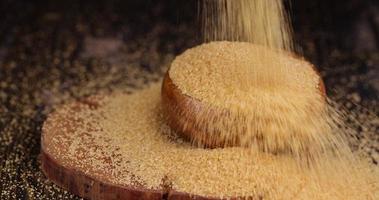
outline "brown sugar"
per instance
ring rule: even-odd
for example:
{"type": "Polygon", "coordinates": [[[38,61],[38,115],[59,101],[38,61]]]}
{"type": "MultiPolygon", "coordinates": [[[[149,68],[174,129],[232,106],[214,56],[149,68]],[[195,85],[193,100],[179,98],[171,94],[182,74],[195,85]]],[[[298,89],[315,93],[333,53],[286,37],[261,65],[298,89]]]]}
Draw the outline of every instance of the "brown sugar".
{"type": "Polygon", "coordinates": [[[284,5],[283,0],[204,0],[200,5],[200,12],[202,27],[203,38],[205,42],[229,40],[227,41],[240,41],[249,42],[262,45],[274,49],[280,49],[289,51],[293,50],[292,32],[287,13],[284,5]]]}

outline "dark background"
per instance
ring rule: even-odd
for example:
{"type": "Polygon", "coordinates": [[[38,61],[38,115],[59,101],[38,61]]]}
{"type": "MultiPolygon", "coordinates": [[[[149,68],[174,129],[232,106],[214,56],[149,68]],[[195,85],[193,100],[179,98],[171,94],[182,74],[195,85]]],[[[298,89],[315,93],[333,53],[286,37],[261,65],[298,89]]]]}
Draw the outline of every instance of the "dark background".
{"type": "MultiPolygon", "coordinates": [[[[197,13],[198,1],[194,0],[88,1],[61,0],[51,1],[20,1],[9,0],[0,2],[0,199],[71,199],[75,197],[61,190],[45,179],[39,168],[38,154],[40,147],[39,141],[42,123],[54,105],[73,99],[92,94],[101,89],[124,85],[133,86],[127,80],[130,68],[138,68],[142,74],[161,74],[175,55],[201,42],[199,32],[197,13]]],[[[379,91],[379,0],[320,0],[314,1],[294,0],[286,3],[291,15],[297,44],[305,57],[317,66],[321,73],[328,89],[328,95],[345,107],[358,118],[361,124],[355,124],[356,138],[361,142],[356,146],[365,150],[375,165],[379,160],[379,127],[377,117],[379,113],[378,99],[379,91]]],[[[145,82],[155,79],[143,76],[145,82]]]]}

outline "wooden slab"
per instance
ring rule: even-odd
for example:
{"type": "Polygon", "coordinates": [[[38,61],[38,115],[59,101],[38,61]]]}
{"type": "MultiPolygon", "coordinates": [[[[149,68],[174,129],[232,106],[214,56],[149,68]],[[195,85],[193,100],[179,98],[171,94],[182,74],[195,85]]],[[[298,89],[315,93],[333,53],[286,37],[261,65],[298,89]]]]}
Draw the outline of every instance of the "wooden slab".
{"type": "MultiPolygon", "coordinates": [[[[106,173],[89,174],[87,169],[91,169],[93,166],[77,166],[65,158],[65,153],[58,150],[65,151],[66,147],[64,142],[53,142],[59,137],[64,137],[69,138],[70,134],[76,129],[76,121],[81,119],[60,116],[60,109],[50,115],[44,124],[41,139],[41,151],[40,155],[42,172],[54,183],[70,192],[86,199],[101,200],[101,199],[122,200],[152,200],[156,199],[185,200],[191,199],[206,200],[212,200],[216,198],[203,197],[175,191],[164,186],[160,189],[156,190],[145,188],[141,186],[129,185],[113,184],[106,173]]],[[[69,112],[80,112],[85,109],[98,109],[101,105],[95,100],[99,97],[82,100],[72,103],[63,109],[70,109],[69,112]]],[[[70,160],[81,159],[79,158],[70,158],[70,160]]],[[[67,141],[72,142],[76,139],[72,138],[73,141],[67,141]]]]}

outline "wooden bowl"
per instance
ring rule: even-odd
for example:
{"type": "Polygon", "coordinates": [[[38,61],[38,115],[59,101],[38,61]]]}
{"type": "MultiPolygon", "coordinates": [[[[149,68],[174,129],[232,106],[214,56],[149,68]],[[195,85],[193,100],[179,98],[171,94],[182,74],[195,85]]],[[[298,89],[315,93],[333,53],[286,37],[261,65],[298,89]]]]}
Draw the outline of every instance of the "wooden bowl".
{"type": "MultiPolygon", "coordinates": [[[[193,143],[204,147],[211,148],[234,146],[242,146],[241,142],[237,139],[230,141],[225,139],[214,137],[216,135],[221,135],[215,130],[210,130],[200,125],[197,121],[202,113],[207,112],[207,116],[211,119],[221,118],[224,116],[230,116],[229,110],[223,110],[216,108],[212,108],[204,102],[182,93],[178,86],[171,80],[168,70],[164,78],[161,91],[163,112],[166,118],[168,124],[174,132],[175,132],[180,136],[193,143]]],[[[317,86],[322,96],[325,98],[326,94],[325,87],[320,75],[314,66],[309,62],[309,66],[313,68],[319,78],[319,81],[317,86]]]]}

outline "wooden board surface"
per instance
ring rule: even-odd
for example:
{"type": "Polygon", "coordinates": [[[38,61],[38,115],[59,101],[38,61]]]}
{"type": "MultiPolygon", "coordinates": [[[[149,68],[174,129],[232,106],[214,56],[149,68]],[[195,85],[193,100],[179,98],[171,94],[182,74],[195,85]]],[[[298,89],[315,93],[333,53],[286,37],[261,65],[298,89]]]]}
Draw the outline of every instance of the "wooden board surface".
{"type": "MultiPolygon", "coordinates": [[[[69,149],[68,145],[79,138],[70,137],[71,133],[76,131],[78,125],[76,122],[82,120],[69,114],[65,115],[61,115],[59,110],[49,115],[48,119],[45,121],[41,137],[41,150],[40,157],[42,170],[47,177],[56,184],[70,192],[86,199],[99,200],[105,199],[124,200],[156,200],[160,199],[177,200],[197,199],[200,200],[212,200],[216,198],[204,197],[176,191],[163,185],[160,189],[149,189],[144,187],[137,183],[135,185],[115,184],[116,180],[104,171],[93,170],[94,166],[89,163],[85,166],[77,164],[80,157],[66,157],[65,152],[69,149]],[[70,138],[65,141],[56,141],[63,138],[70,138]]],[[[102,98],[97,96],[77,101],[60,108],[61,109],[69,109],[69,112],[80,112],[88,109],[95,110],[102,106],[95,100],[102,98]]],[[[80,144],[85,152],[91,144],[80,144]]],[[[108,159],[100,157],[99,160],[108,159]]],[[[90,132],[85,134],[92,134],[90,132]]]]}

